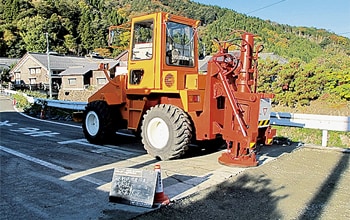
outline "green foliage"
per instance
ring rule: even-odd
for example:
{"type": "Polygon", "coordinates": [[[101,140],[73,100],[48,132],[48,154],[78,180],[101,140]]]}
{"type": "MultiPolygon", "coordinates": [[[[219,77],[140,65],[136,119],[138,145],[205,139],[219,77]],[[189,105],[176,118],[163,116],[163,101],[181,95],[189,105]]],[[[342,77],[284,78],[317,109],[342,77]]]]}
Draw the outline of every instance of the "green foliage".
{"type": "Polygon", "coordinates": [[[3,5],[0,9],[0,56],[9,57],[21,57],[27,52],[46,52],[46,42],[45,33],[49,33],[49,38],[50,50],[66,54],[82,54],[91,52],[96,48],[107,47],[107,41],[108,27],[111,25],[118,25],[126,20],[125,16],[118,13],[119,9],[118,2],[111,0],[91,0],[87,1],[79,0],[60,0],[56,1],[50,0],[40,0],[36,1],[24,0],[3,0],[3,5]]]}
{"type": "Polygon", "coordinates": [[[46,94],[35,91],[30,91],[30,90],[28,91],[24,91],[24,93],[31,97],[40,98],[47,98],[47,95],[46,94]]]}
{"type": "Polygon", "coordinates": [[[47,98],[47,95],[39,92],[33,91],[25,91],[22,93],[18,93],[11,95],[11,97],[16,103],[16,107],[24,110],[25,111],[32,109],[34,104],[32,104],[29,102],[26,96],[40,98],[47,98]],[[26,94],[26,95],[27,96],[23,95],[26,94]]]}
{"type": "Polygon", "coordinates": [[[5,82],[9,82],[10,80],[10,73],[9,75],[10,70],[6,68],[0,68],[0,81],[1,83],[5,82]]]}
{"type": "Polygon", "coordinates": [[[259,78],[259,92],[267,92],[276,94],[274,101],[275,104],[283,105],[293,107],[309,105],[310,101],[318,99],[325,94],[331,94],[336,97],[349,101],[350,101],[350,59],[348,56],[332,55],[323,55],[313,59],[307,63],[298,59],[291,59],[287,64],[279,64],[275,61],[268,60],[260,61],[259,78]]]}
{"type": "Polygon", "coordinates": [[[19,31],[19,34],[23,40],[25,44],[25,49],[28,51],[45,52],[46,48],[46,40],[45,36],[42,31],[46,25],[46,23],[45,19],[37,15],[38,16],[32,17],[27,17],[17,22],[17,27],[19,31]]]}
{"type": "Polygon", "coordinates": [[[12,99],[14,99],[17,108],[25,109],[29,109],[31,106],[31,104],[29,103],[27,99],[24,95],[20,93],[17,93],[12,95],[12,99]]]}

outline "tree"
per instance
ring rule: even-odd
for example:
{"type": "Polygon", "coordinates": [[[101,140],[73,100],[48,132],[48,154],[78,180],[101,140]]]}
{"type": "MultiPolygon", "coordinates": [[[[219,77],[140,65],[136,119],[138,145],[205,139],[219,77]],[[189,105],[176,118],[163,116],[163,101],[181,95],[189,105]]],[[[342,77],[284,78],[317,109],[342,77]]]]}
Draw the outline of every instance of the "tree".
{"type": "Polygon", "coordinates": [[[46,50],[46,39],[44,34],[46,31],[46,20],[41,17],[42,16],[37,15],[37,16],[30,18],[28,17],[19,21],[18,20],[17,26],[18,24],[19,33],[25,44],[25,47],[26,51],[37,52],[45,52],[46,50]]]}

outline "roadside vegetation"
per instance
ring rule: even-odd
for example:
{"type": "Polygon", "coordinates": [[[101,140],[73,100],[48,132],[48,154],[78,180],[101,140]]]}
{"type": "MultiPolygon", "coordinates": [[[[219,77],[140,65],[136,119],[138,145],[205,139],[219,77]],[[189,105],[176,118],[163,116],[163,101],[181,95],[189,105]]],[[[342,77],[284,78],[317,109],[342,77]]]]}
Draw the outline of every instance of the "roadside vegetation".
{"type": "Polygon", "coordinates": [[[73,115],[74,111],[72,110],[62,109],[49,107],[40,105],[41,104],[31,103],[29,102],[27,97],[39,98],[46,99],[47,95],[42,93],[30,91],[29,90],[27,91],[19,92],[15,94],[12,94],[11,97],[14,103],[19,110],[24,112],[24,113],[37,118],[55,120],[62,120],[69,121],[73,120],[73,115]]]}
{"type": "Polygon", "coordinates": [[[42,93],[28,90],[25,91],[16,93],[17,94],[12,94],[11,97],[15,103],[16,107],[26,112],[33,108],[33,104],[29,102],[27,97],[40,98],[46,98],[47,96],[47,95],[42,93]]]}

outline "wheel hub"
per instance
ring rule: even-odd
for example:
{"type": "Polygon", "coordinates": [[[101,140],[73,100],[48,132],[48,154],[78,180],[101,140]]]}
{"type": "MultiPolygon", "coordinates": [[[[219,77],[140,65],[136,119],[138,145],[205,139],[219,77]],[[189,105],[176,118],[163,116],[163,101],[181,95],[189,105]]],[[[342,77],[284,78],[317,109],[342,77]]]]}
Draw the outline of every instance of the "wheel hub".
{"type": "Polygon", "coordinates": [[[151,145],[156,148],[159,149],[161,149],[165,147],[168,142],[169,138],[169,129],[165,121],[160,118],[153,118],[149,123],[147,129],[147,133],[148,139],[151,145]]]}
{"type": "Polygon", "coordinates": [[[91,136],[95,136],[98,133],[99,129],[99,120],[97,114],[93,111],[89,111],[91,112],[88,112],[85,120],[86,128],[86,129],[91,136]]]}

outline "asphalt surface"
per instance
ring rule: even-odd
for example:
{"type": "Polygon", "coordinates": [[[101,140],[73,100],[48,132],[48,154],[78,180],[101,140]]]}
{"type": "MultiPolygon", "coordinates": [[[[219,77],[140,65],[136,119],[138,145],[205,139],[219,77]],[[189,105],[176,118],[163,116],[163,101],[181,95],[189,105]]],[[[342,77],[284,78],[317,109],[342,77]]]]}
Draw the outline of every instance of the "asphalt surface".
{"type": "Polygon", "coordinates": [[[329,150],[317,147],[303,147],[288,154],[283,155],[271,162],[255,168],[249,168],[217,185],[196,193],[153,212],[142,215],[134,219],[252,219],[326,219],[343,220],[350,219],[350,171],[349,167],[350,157],[349,151],[342,151],[338,149],[329,150]]]}

